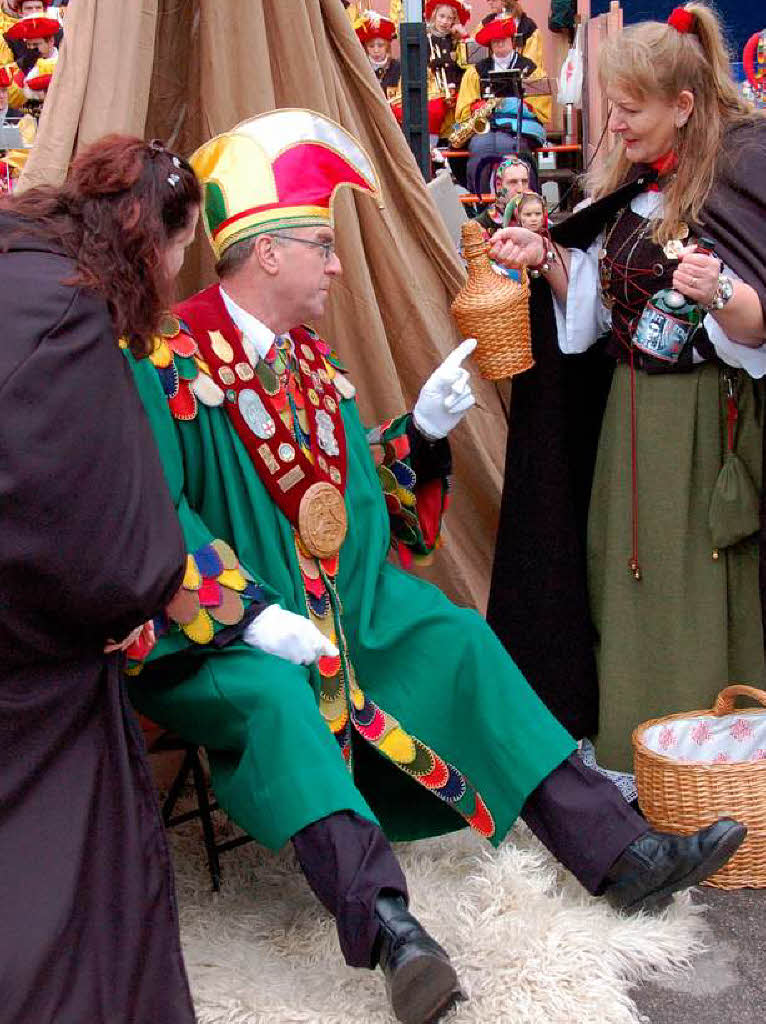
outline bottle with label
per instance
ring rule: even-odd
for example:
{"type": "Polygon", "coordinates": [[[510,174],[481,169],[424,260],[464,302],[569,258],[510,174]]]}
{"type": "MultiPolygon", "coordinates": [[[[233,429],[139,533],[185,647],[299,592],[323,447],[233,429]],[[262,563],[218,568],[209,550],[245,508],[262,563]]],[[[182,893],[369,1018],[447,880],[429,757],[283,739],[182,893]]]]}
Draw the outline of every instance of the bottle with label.
{"type": "MultiPolygon", "coordinates": [[[[659,291],[647,302],[633,336],[634,345],[641,352],[663,362],[677,363],[685,347],[690,344],[705,315],[704,309],[672,287],[659,291]]],[[[714,255],[714,242],[708,238],[699,238],[695,249],[701,253],[714,255]]]]}

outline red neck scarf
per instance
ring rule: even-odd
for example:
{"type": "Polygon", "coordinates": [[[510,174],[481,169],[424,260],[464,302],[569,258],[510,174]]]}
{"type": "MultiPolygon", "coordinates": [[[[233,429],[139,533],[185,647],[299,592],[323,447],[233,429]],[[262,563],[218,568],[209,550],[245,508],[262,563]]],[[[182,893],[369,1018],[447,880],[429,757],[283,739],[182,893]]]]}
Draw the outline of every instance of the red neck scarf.
{"type": "MultiPolygon", "coordinates": [[[[648,165],[657,172],[658,178],[660,180],[675,171],[678,165],[678,159],[677,154],[672,150],[669,151],[648,165]]],[[[648,186],[650,191],[659,191],[661,187],[658,180],[648,186]]]]}

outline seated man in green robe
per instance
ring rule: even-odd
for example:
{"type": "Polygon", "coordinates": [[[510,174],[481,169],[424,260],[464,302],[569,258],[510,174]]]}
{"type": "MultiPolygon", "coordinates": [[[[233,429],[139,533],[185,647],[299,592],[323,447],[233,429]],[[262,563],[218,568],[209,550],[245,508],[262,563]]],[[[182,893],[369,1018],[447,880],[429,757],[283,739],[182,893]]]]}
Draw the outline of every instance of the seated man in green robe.
{"type": "Polygon", "coordinates": [[[352,385],[331,350],[305,322],[319,318],[341,266],[333,246],[332,196],[344,183],[375,197],[379,187],[374,167],[354,139],[332,121],[308,111],[286,110],[255,117],[200,148],[191,161],[204,189],[203,221],[216,256],[220,282],[179,305],[167,319],[151,358],[131,366],[153,428],[189,549],[186,579],[158,626],[154,650],[136,650],[131,696],[142,713],[207,748],[217,801],[250,835],[275,850],[291,839],[310,886],[336,919],[341,949],[349,965],[383,969],[393,1009],[400,1021],[418,1024],[439,1020],[461,993],[449,957],[408,912],[406,883],[388,840],[410,840],[471,826],[499,846],[519,815],[587,889],[626,909],[661,907],[675,891],[697,883],[724,864],[744,839],[744,827],[724,820],[691,837],[662,836],[630,809],[612,785],[580,762],[572,739],[535,695],[484,620],[389,561],[390,546],[420,558],[437,547],[451,467],[447,434],[474,404],[468,374],[460,365],[474,344],[465,341],[427,381],[412,412],[367,433],[359,420],[352,385]]]}

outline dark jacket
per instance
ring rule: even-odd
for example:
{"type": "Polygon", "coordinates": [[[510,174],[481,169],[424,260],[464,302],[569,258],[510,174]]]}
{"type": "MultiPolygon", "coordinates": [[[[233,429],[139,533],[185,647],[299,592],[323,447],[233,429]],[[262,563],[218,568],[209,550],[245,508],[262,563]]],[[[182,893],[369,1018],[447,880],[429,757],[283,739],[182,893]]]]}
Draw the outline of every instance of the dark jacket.
{"type": "Polygon", "coordinates": [[[390,97],[389,89],[393,92],[399,90],[401,82],[401,65],[398,60],[392,59],[384,69],[375,69],[376,76],[385,94],[390,97]]]}
{"type": "Polygon", "coordinates": [[[185,547],[151,432],[117,341],[105,301],[93,292],[63,283],[74,274],[74,264],[47,240],[18,234],[20,221],[0,213],[3,343],[0,347],[0,806],[0,987],[3,1024],[79,1024],[82,1020],[115,1024],[191,1024],[195,1020],[180,950],[170,862],[139,728],[124,696],[121,654],[103,654],[107,639],[120,639],[160,610],[177,590],[184,572],[185,547]]]}

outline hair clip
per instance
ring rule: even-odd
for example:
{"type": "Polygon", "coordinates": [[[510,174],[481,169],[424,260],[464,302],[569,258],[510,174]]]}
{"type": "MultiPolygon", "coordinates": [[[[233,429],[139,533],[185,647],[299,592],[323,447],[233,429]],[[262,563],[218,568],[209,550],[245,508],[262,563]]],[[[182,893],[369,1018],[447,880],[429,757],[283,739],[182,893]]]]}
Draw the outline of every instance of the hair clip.
{"type": "Polygon", "coordinates": [[[167,180],[171,187],[175,188],[179,184],[181,180],[180,176],[174,173],[168,176],[167,180]]]}

